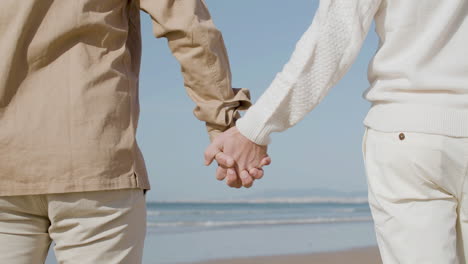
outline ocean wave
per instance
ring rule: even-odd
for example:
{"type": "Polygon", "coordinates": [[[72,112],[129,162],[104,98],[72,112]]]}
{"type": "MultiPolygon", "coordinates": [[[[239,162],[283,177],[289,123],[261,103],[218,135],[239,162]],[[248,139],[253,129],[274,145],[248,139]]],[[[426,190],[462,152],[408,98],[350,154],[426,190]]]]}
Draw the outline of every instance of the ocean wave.
{"type": "Polygon", "coordinates": [[[208,215],[231,215],[246,214],[250,215],[255,214],[263,214],[261,215],[268,213],[278,213],[278,212],[277,208],[276,210],[181,210],[157,211],[149,210],[147,211],[147,215],[152,216],[181,215],[197,215],[201,216],[208,215]]]}
{"type": "Polygon", "coordinates": [[[356,222],[365,222],[372,221],[372,217],[351,217],[349,218],[320,218],[298,219],[267,220],[252,220],[230,221],[209,221],[187,222],[182,221],[176,222],[149,222],[147,227],[226,227],[249,226],[258,226],[285,225],[291,225],[312,224],[333,223],[356,222]]]}
{"type": "Polygon", "coordinates": [[[365,197],[304,197],[302,198],[276,198],[254,199],[244,199],[222,200],[184,200],[162,201],[157,201],[147,202],[150,204],[314,204],[318,203],[335,204],[364,204],[368,203],[368,199],[365,197]]]}
{"type": "Polygon", "coordinates": [[[364,212],[369,211],[369,208],[358,208],[353,207],[349,208],[330,208],[331,213],[332,212],[339,213],[349,213],[364,212]]]}

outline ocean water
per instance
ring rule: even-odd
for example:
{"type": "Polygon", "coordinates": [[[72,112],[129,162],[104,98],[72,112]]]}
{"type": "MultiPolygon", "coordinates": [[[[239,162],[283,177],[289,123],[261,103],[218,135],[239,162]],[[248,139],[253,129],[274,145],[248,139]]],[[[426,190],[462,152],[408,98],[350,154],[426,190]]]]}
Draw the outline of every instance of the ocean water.
{"type": "Polygon", "coordinates": [[[218,228],[231,228],[257,226],[294,225],[311,224],[357,222],[371,221],[370,211],[366,200],[361,198],[309,198],[307,199],[279,199],[219,201],[190,201],[168,202],[151,202],[147,203],[148,221],[148,228],[162,233],[200,231],[218,228]]]}
{"type": "MultiPolygon", "coordinates": [[[[147,233],[143,263],[147,264],[191,263],[202,260],[237,257],[283,254],[307,253],[338,250],[375,245],[375,237],[372,225],[372,219],[366,198],[351,198],[288,198],[218,201],[181,201],[147,202],[147,233]]],[[[50,254],[47,264],[53,264],[53,254],[50,254]]]]}

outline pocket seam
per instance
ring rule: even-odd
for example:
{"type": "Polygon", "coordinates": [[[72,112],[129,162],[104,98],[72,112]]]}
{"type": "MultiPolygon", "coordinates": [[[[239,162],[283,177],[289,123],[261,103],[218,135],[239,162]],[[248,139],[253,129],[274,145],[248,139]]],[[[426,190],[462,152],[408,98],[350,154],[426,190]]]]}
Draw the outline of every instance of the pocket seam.
{"type": "Polygon", "coordinates": [[[367,127],[366,126],[364,133],[364,134],[361,145],[361,150],[364,162],[364,166],[366,162],[366,152],[367,144],[368,132],[369,128],[367,127]]]}

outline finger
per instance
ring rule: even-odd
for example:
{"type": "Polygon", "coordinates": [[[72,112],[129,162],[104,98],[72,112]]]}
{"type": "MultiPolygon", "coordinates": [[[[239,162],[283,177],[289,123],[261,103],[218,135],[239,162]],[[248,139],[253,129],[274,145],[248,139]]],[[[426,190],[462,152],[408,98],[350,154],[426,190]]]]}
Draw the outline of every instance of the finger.
{"type": "Polygon", "coordinates": [[[263,178],[264,174],[264,170],[260,168],[261,169],[256,169],[258,170],[258,174],[256,175],[255,179],[258,180],[262,178],[263,178]]]}
{"type": "Polygon", "coordinates": [[[220,181],[222,181],[226,178],[227,174],[227,169],[223,168],[219,166],[218,167],[216,171],[216,179],[220,181]]]}
{"type": "Polygon", "coordinates": [[[237,172],[233,169],[229,168],[228,171],[228,176],[231,177],[227,180],[228,186],[229,186],[233,188],[240,188],[242,187],[242,183],[239,177],[238,176],[237,172]]]}
{"type": "Polygon", "coordinates": [[[237,177],[235,188],[237,188],[238,189],[242,187],[242,182],[240,178],[241,177],[237,177]]]}
{"type": "Polygon", "coordinates": [[[216,141],[212,143],[206,148],[206,149],[204,153],[205,165],[210,165],[214,159],[216,155],[217,154],[222,151],[222,145],[215,143],[216,141]]]}
{"type": "Polygon", "coordinates": [[[254,178],[255,178],[258,172],[258,169],[256,168],[251,168],[253,169],[249,169],[248,173],[254,178]]]}
{"type": "Polygon", "coordinates": [[[231,187],[236,187],[238,185],[237,182],[237,178],[238,180],[237,174],[235,170],[230,168],[231,169],[227,169],[227,171],[226,184],[231,187]]]}
{"type": "Polygon", "coordinates": [[[233,183],[231,187],[236,188],[238,189],[242,187],[242,182],[239,175],[238,177],[237,175],[238,175],[236,171],[236,173],[236,179],[234,183],[233,183]]]}
{"type": "Polygon", "coordinates": [[[266,166],[271,164],[271,158],[268,156],[266,156],[266,157],[262,159],[260,166],[261,167],[266,166]]]}
{"type": "Polygon", "coordinates": [[[263,169],[259,168],[253,168],[249,170],[249,173],[254,179],[255,180],[261,179],[263,177],[264,173],[263,169]]]}
{"type": "Polygon", "coordinates": [[[253,184],[253,179],[247,170],[243,170],[242,172],[241,170],[240,177],[242,182],[242,186],[247,187],[245,188],[250,188],[253,184]]]}
{"type": "Polygon", "coordinates": [[[220,165],[226,168],[230,168],[234,166],[234,159],[232,158],[228,155],[222,152],[218,152],[215,156],[215,158],[219,165],[220,165]]]}

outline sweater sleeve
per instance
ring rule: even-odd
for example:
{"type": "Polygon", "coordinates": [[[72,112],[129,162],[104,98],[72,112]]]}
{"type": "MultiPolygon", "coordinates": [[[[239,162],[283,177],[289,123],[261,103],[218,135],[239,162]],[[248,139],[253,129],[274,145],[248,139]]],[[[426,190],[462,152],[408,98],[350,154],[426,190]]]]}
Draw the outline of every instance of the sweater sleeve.
{"type": "Polygon", "coordinates": [[[277,74],[270,86],[242,118],[237,121],[237,126],[241,134],[258,144],[265,145],[270,142],[270,133],[283,131],[297,123],[320,102],[329,90],[333,86],[341,79],[355,59],[369,30],[372,20],[380,5],[381,0],[321,0],[319,7],[311,25],[298,42],[290,59],[281,72],[277,74]]]}

